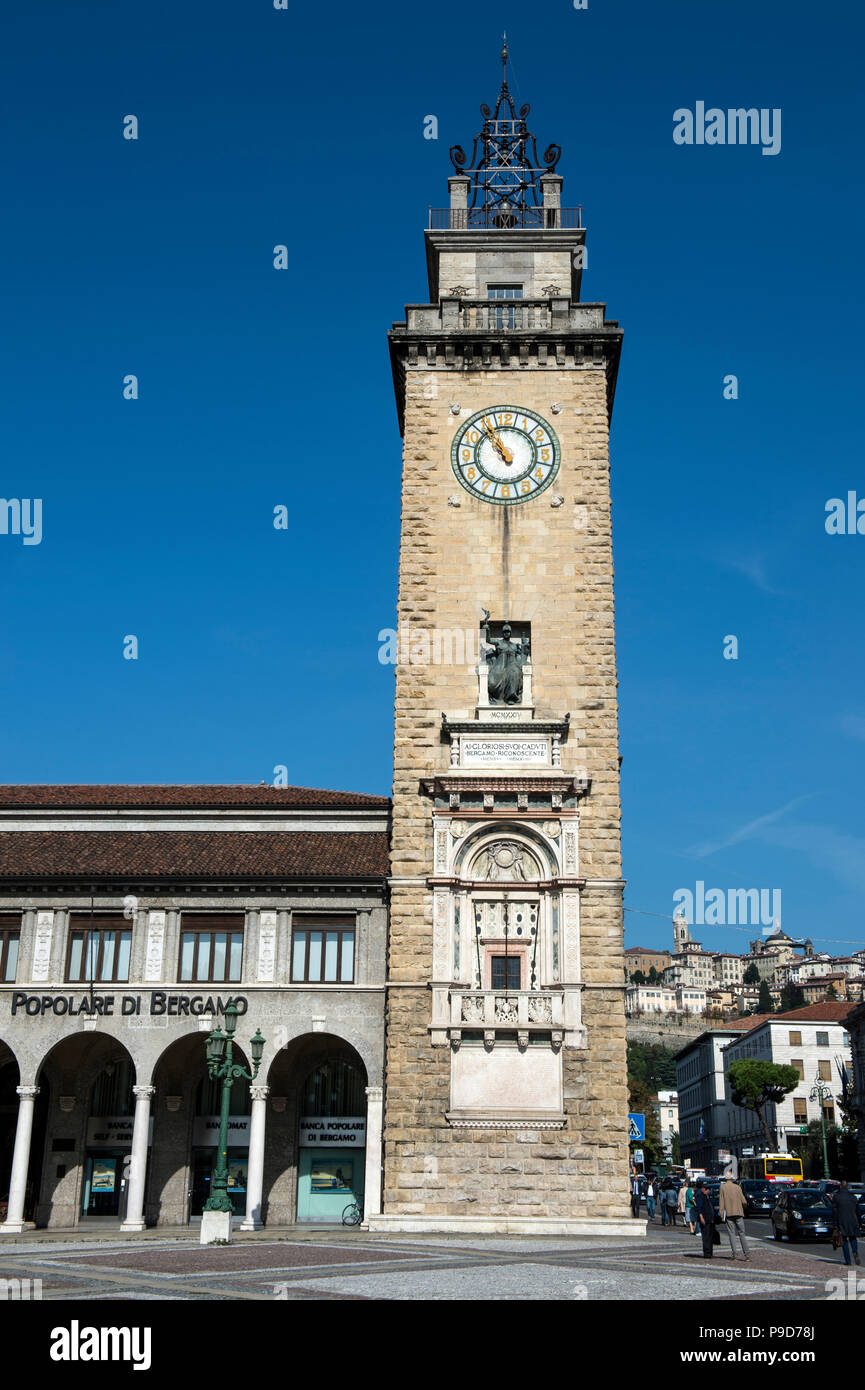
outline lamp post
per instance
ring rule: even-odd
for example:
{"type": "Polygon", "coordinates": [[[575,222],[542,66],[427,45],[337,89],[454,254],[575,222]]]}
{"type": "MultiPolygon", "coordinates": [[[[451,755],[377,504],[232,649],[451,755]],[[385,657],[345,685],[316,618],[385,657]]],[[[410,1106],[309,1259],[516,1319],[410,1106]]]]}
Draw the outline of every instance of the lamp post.
{"type": "Polygon", "coordinates": [[[833,1094],[831,1088],[818,1074],[817,1078],[810,1092],[810,1099],[819,1101],[820,1109],[822,1139],[824,1179],[829,1179],[830,1175],[829,1170],[825,1122],[825,1099],[833,1094]]]}
{"type": "Polygon", "coordinates": [[[206,1055],[209,1077],[222,1082],[217,1162],[215,1170],[212,1175],[210,1195],[204,1206],[202,1220],[201,1243],[206,1244],[219,1239],[230,1240],[233,1208],[228,1192],[228,1179],[227,1140],[230,1111],[231,1090],[235,1081],[241,1078],[254,1081],[258,1073],[264,1049],[264,1039],[258,1028],[251,1041],[250,1048],[253,1069],[251,1073],[233,1060],[233,1042],[239,1010],[235,1001],[230,999],[224,1009],[225,1033],[218,1025],[210,1032],[206,1045],[206,1055]]]}

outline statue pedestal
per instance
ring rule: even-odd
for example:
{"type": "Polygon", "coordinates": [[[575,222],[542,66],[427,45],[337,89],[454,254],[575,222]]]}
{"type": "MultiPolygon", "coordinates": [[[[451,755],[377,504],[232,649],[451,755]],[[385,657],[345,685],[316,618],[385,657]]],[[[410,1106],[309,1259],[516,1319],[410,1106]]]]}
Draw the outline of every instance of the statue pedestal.
{"type": "Polygon", "coordinates": [[[530,705],[520,704],[518,705],[478,705],[475,710],[475,717],[479,722],[490,723],[514,724],[531,723],[534,718],[534,707],[530,705]]]}

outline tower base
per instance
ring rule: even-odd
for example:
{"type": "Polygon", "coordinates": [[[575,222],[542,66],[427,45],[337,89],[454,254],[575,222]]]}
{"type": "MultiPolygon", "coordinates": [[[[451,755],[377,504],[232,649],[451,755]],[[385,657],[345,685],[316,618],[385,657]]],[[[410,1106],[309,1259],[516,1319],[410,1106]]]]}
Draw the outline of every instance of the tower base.
{"type": "Polygon", "coordinates": [[[415,1214],[371,1214],[363,1227],[371,1232],[392,1233],[476,1235],[583,1236],[618,1238],[645,1237],[645,1223],[631,1217],[615,1218],[576,1218],[497,1216],[468,1216],[462,1217],[415,1214]]]}

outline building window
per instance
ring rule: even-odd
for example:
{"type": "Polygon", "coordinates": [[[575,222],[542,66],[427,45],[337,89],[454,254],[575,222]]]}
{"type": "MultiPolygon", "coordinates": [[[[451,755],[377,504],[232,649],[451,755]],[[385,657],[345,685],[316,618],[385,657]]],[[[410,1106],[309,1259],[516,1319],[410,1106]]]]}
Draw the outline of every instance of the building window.
{"type": "Polygon", "coordinates": [[[834,1105],[828,1101],[824,1106],[825,1123],[828,1125],[834,1125],[835,1121],[835,1114],[834,1105]]]}
{"type": "Polygon", "coordinates": [[[829,1036],[828,1032],[822,1031],[817,1031],[816,1036],[816,1046],[829,1047],[829,1036]]]}
{"type": "Polygon", "coordinates": [[[354,917],[296,916],[293,921],[292,942],[292,965],[291,978],[293,982],[328,983],[353,983],[354,977],[356,924],[354,917]]]}
{"type": "Polygon", "coordinates": [[[78,983],[91,981],[108,982],[126,982],[129,978],[132,933],[127,921],[122,918],[94,918],[92,929],[90,916],[72,915],[70,925],[67,952],[66,981],[78,983]]]}
{"type": "Polygon", "coordinates": [[[0,981],[7,982],[15,982],[20,940],[20,919],[16,916],[8,919],[0,917],[0,981]]]}
{"type": "Polygon", "coordinates": [[[517,956],[496,955],[491,957],[491,987],[495,990],[521,990],[521,958],[517,956]]]}
{"type": "MultiPolygon", "coordinates": [[[[512,305],[498,304],[489,308],[489,327],[500,330],[504,328],[511,329],[523,326],[522,314],[523,310],[512,305]]],[[[488,299],[510,301],[523,298],[523,285],[488,285],[488,299]]]]}
{"type": "Polygon", "coordinates": [[[818,1073],[819,1079],[826,1081],[831,1081],[832,1077],[831,1064],[828,1060],[818,1060],[818,1073]]]}
{"type": "Polygon", "coordinates": [[[791,1058],[789,1065],[790,1065],[798,1070],[800,1080],[804,1080],[804,1063],[803,1059],[797,1058],[791,1058]]]}
{"type": "Polygon", "coordinates": [[[794,1122],[799,1125],[807,1124],[807,1103],[805,1099],[794,1099],[793,1103],[794,1109],[794,1122]]]}
{"type": "Polygon", "coordinates": [[[790,1031],[789,1036],[789,1044],[791,1047],[796,1046],[802,1046],[802,1036],[801,1031],[790,1031]]]}
{"type": "Polygon", "coordinates": [[[242,914],[224,915],[198,914],[183,914],[181,925],[180,961],[179,978],[181,982],[223,983],[240,981],[241,977],[244,918],[242,914]]]}

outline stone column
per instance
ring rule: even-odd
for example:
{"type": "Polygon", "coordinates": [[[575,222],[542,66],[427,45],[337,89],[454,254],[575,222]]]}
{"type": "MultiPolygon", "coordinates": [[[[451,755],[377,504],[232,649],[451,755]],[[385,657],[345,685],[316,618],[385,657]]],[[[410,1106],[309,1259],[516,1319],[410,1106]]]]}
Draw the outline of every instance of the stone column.
{"type": "Polygon", "coordinates": [[[261,1208],[263,1191],[263,1179],[266,1114],[266,1102],[270,1089],[268,1085],[260,1084],[251,1084],[250,1091],[252,1100],[247,1173],[247,1202],[245,1218],[239,1229],[246,1231],[255,1230],[262,1228],[261,1208]]]}
{"type": "Polygon", "coordinates": [[[18,1086],[19,1105],[8,1203],[7,1216],[0,1229],[11,1234],[18,1234],[34,1228],[35,1223],[24,1220],[24,1212],[35,1099],[39,1092],[39,1086],[18,1086]]]}
{"type": "Polygon", "coordinates": [[[133,1090],[136,1099],[126,1216],[121,1226],[121,1231],[138,1232],[145,1230],[143,1210],[144,1205],[151,1099],[155,1092],[154,1085],[134,1085],[133,1090]]]}
{"type": "Polygon", "coordinates": [[[366,1087],[367,1110],[364,1210],[364,1225],[370,1217],[381,1213],[381,1165],[383,1088],[379,1086],[366,1087]]]}

